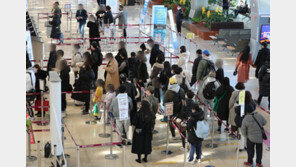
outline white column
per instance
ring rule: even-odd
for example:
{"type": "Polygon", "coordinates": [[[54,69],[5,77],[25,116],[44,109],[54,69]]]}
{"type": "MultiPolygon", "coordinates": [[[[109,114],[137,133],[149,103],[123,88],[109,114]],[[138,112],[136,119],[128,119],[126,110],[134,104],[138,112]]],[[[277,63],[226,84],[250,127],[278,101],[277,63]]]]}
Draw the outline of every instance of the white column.
{"type": "Polygon", "coordinates": [[[63,152],[62,140],[61,135],[61,80],[59,76],[56,71],[50,71],[49,74],[50,79],[49,80],[50,100],[50,129],[51,143],[52,153],[54,156],[53,151],[54,145],[56,145],[56,151],[55,155],[60,156],[63,152]]]}

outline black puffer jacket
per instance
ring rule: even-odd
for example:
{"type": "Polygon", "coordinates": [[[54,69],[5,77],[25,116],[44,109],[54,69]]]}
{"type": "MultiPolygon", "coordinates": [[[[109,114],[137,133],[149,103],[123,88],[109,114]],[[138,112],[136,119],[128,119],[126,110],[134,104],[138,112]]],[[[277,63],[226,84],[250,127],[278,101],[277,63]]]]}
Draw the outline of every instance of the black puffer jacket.
{"type": "Polygon", "coordinates": [[[204,113],[200,108],[200,110],[196,112],[191,114],[190,117],[190,118],[187,123],[188,142],[191,144],[196,144],[201,141],[203,141],[203,139],[202,138],[198,138],[195,133],[195,130],[197,121],[201,121],[204,120],[204,113]]]}
{"type": "Polygon", "coordinates": [[[259,85],[259,94],[265,96],[270,96],[270,63],[271,62],[267,61],[265,63],[260,69],[258,73],[259,85]]]}
{"type": "Polygon", "coordinates": [[[183,109],[181,113],[180,119],[181,118],[183,120],[188,120],[188,119],[192,112],[192,108],[194,103],[195,103],[192,99],[186,98],[185,103],[186,101],[186,104],[183,109]]]}
{"type": "Polygon", "coordinates": [[[258,54],[256,58],[256,60],[254,64],[256,67],[256,69],[255,74],[256,78],[258,78],[258,74],[260,69],[263,64],[264,66],[265,61],[266,61],[270,59],[270,50],[268,48],[264,48],[260,50],[259,50],[258,54]]]}

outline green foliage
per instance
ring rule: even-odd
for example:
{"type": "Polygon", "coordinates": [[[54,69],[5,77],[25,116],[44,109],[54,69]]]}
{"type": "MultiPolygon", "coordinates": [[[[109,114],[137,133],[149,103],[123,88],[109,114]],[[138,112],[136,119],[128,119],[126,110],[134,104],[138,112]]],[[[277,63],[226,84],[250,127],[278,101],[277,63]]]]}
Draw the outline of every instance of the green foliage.
{"type": "Polygon", "coordinates": [[[222,0],[208,0],[208,4],[211,5],[215,5],[215,4],[219,5],[222,4],[222,0]]]}
{"type": "Polygon", "coordinates": [[[173,9],[175,4],[176,4],[184,8],[185,8],[184,15],[185,18],[188,18],[189,13],[191,8],[191,4],[190,0],[186,0],[185,5],[182,4],[184,3],[180,4],[180,0],[164,0],[163,4],[168,4],[171,6],[167,9],[173,9]]]}

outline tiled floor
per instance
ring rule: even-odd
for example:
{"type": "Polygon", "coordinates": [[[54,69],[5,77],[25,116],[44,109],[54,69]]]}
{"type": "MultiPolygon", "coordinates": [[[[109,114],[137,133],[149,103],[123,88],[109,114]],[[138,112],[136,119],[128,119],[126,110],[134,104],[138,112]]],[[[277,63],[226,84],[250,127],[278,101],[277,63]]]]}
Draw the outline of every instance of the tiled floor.
{"type": "MultiPolygon", "coordinates": [[[[136,155],[131,153],[131,146],[127,146],[125,152],[125,166],[129,167],[152,166],[184,166],[184,152],[179,149],[181,146],[181,140],[176,140],[170,139],[169,149],[174,153],[170,155],[166,155],[161,153],[164,149],[166,145],[166,125],[159,121],[162,116],[158,114],[156,129],[160,132],[153,137],[153,152],[148,158],[148,163],[139,164],[135,162],[136,155]]],[[[88,116],[81,116],[80,107],[75,106],[73,101],[68,94],[68,100],[67,115],[65,121],[75,141],[80,145],[96,144],[101,143],[106,143],[110,142],[110,138],[102,138],[97,135],[103,132],[103,123],[99,122],[95,125],[86,125],[85,121],[92,119],[88,116]]],[[[220,167],[232,167],[236,166],[236,140],[228,139],[228,134],[223,133],[219,135],[216,131],[214,138],[219,148],[206,148],[205,145],[211,141],[209,137],[203,143],[203,163],[192,165],[186,164],[186,166],[198,166],[203,167],[209,165],[220,167]]],[[[113,152],[120,157],[116,160],[107,160],[103,157],[109,153],[109,147],[82,148],[80,152],[80,163],[82,167],[96,167],[100,166],[111,167],[118,167],[122,166],[123,149],[115,147],[113,152]]],[[[222,47],[218,48],[217,45],[214,46],[212,41],[204,41],[196,36],[197,47],[187,41],[186,46],[190,53],[190,60],[193,61],[195,57],[195,50],[199,49],[209,49],[214,59],[220,58],[224,60],[224,67],[225,75],[229,77],[233,86],[236,84],[236,77],[232,75],[234,68],[236,58],[231,56],[227,51],[223,51],[222,47]]],[[[77,150],[68,132],[65,129],[65,152],[71,156],[67,161],[69,167],[77,166],[77,150]]],[[[135,24],[139,22],[139,18],[140,6],[131,6],[127,7],[128,13],[128,24],[135,24]]],[[[252,93],[255,99],[258,95],[258,82],[254,75],[255,69],[250,69],[250,79],[246,86],[252,93]]],[[[45,44],[45,58],[48,58],[50,39],[46,37],[46,29],[44,26],[45,19],[39,19],[39,28],[45,44]]],[[[37,13],[50,12],[51,4],[55,1],[51,0],[47,0],[47,8],[40,8],[42,0],[34,1],[39,7],[30,10],[30,14],[32,14],[37,22],[37,13]]],[[[35,139],[41,142],[41,154],[43,158],[43,147],[46,142],[50,140],[49,132],[34,133],[35,139]]],[[[76,28],[76,23],[74,18],[72,24],[72,34],[65,32],[67,25],[66,17],[63,16],[62,24],[62,30],[65,37],[79,37],[74,32],[76,28]]],[[[263,162],[264,166],[270,166],[270,154],[266,144],[264,144],[263,162]]],[[[127,31],[128,36],[138,37],[139,32],[138,27],[129,27],[127,31]]],[[[269,121],[265,128],[270,133],[270,115],[257,107],[257,111],[261,113],[269,121]]],[[[116,52],[117,45],[103,45],[103,52],[116,52]]],[[[72,46],[60,46],[57,48],[65,50],[65,57],[70,59],[72,46]]],[[[96,12],[96,1],[92,1],[88,0],[88,12],[96,12]]],[[[139,44],[128,44],[127,48],[128,53],[139,50],[139,44]]],[[[239,154],[239,161],[238,166],[245,166],[242,164],[246,159],[247,155],[245,151],[239,154]]],[[[41,158],[42,166],[50,166],[51,159],[41,158]]],[[[35,143],[32,147],[32,154],[37,156],[37,147],[35,143]]],[[[48,129],[49,126],[42,127],[34,124],[32,129],[48,129]]],[[[27,166],[37,166],[37,161],[32,162],[27,162],[27,166]]],[[[267,98],[264,98],[262,104],[263,108],[267,108],[267,98]]],[[[103,78],[103,71],[101,66],[99,72],[99,78],[103,78]]],[[[70,2],[62,0],[60,2],[61,6],[70,2]]],[[[138,39],[128,39],[128,41],[134,42],[138,42],[138,39]]],[[[145,23],[150,24],[149,18],[147,15],[145,23]]],[[[107,125],[107,132],[110,133],[111,126],[107,125]]],[[[112,133],[114,137],[114,141],[117,141],[116,133],[112,133]]],[[[78,41],[66,41],[63,43],[74,43],[78,41]]],[[[88,40],[83,49],[86,50],[88,47],[88,40]]],[[[86,37],[88,37],[88,29],[85,27],[86,37]]],[[[188,31],[183,28],[182,31],[185,35],[188,31]]],[[[73,74],[71,71],[71,81],[73,84],[73,74]]],[[[191,64],[188,64],[188,70],[191,71],[191,64]]],[[[45,119],[49,119],[48,113],[45,119]]],[[[32,7],[29,1],[29,8],[32,7]]],[[[146,28],[146,33],[150,30],[146,28]]],[[[167,42],[164,45],[168,47],[167,42]]],[[[170,42],[170,39],[165,40],[170,42]]],[[[185,43],[183,40],[181,43],[185,43]]]]}

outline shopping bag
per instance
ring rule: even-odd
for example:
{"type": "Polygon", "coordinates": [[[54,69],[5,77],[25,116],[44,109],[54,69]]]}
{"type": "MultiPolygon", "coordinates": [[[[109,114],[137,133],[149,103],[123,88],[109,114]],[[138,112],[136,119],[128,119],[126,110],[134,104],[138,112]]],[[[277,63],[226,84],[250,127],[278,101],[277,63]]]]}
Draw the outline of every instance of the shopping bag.
{"type": "Polygon", "coordinates": [[[127,139],[132,140],[133,136],[133,130],[132,126],[129,126],[129,129],[127,135],[127,139]]]}
{"type": "Polygon", "coordinates": [[[98,108],[96,103],[93,107],[93,110],[92,111],[94,116],[98,116],[98,108]]]}

